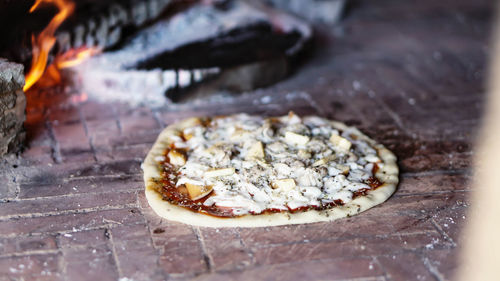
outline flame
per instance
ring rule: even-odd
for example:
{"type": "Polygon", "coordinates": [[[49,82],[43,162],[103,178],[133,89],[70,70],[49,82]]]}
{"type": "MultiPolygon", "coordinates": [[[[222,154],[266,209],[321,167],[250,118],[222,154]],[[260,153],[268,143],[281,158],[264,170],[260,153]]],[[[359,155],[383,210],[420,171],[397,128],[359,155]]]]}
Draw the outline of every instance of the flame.
{"type": "Polygon", "coordinates": [[[31,69],[26,76],[26,83],[23,89],[26,91],[38,81],[45,71],[49,53],[56,41],[54,34],[57,29],[61,24],[74,10],[74,3],[67,0],[36,0],[35,4],[30,8],[30,13],[37,9],[41,3],[53,3],[58,7],[59,11],[52,19],[46,28],[37,36],[32,36],[33,53],[31,69]]]}
{"type": "Polygon", "coordinates": [[[94,48],[80,47],[82,48],[74,49],[70,50],[62,55],[57,57],[55,63],[58,69],[62,69],[72,67],[77,65],[81,63],[90,57],[101,52],[101,48],[92,47],[94,48]]]}
{"type": "Polygon", "coordinates": [[[50,64],[46,69],[41,78],[36,82],[36,86],[44,88],[48,87],[52,87],[58,85],[62,80],[60,72],[54,64],[50,64]]]}

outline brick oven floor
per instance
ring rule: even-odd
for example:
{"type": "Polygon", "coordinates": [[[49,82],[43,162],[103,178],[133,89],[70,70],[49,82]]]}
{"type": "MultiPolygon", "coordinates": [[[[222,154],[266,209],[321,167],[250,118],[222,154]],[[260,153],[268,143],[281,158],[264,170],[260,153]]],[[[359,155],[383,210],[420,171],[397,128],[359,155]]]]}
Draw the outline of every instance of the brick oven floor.
{"type": "Polygon", "coordinates": [[[2,159],[0,177],[0,280],[157,280],[168,279],[229,280],[450,280],[457,264],[456,257],[464,238],[459,235],[466,221],[470,189],[471,159],[483,101],[488,37],[494,1],[414,1],[410,4],[398,0],[376,1],[354,1],[343,24],[334,28],[321,28],[316,51],[289,79],[270,88],[224,100],[156,109],[130,107],[122,104],[60,103],[55,95],[45,94],[54,104],[43,109],[31,107],[27,123],[29,147],[19,158],[2,159]],[[401,170],[399,189],[387,202],[357,216],[329,223],[250,229],[216,229],[192,227],[159,219],[152,211],[144,198],[140,163],[161,129],[172,122],[188,116],[244,112],[269,115],[286,114],[290,109],[302,114],[317,114],[355,125],[394,151],[398,157],[401,170]]]}

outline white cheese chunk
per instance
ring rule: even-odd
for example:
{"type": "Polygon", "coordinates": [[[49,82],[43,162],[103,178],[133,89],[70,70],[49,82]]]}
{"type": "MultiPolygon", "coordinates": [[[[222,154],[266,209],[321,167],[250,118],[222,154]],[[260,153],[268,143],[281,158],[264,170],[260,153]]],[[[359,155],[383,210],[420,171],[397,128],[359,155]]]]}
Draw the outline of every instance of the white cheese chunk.
{"type": "Polygon", "coordinates": [[[239,214],[245,214],[249,212],[255,213],[259,213],[263,211],[263,207],[259,204],[253,200],[244,197],[240,195],[229,197],[221,197],[217,196],[212,197],[216,205],[220,207],[230,207],[234,209],[233,212],[239,209],[239,214]]]}
{"type": "Polygon", "coordinates": [[[293,189],[296,185],[294,180],[292,179],[279,179],[272,182],[272,186],[274,189],[278,189],[278,188],[285,192],[287,192],[293,189]]]}
{"type": "Polygon", "coordinates": [[[350,181],[359,182],[366,180],[371,176],[367,173],[365,171],[356,169],[357,170],[352,170],[349,174],[348,178],[350,181]]]}
{"type": "Polygon", "coordinates": [[[285,151],[285,147],[282,143],[278,142],[273,142],[273,143],[266,145],[266,150],[268,150],[273,153],[277,153],[277,154],[285,151]]]}
{"type": "Polygon", "coordinates": [[[307,206],[307,202],[297,201],[291,201],[287,203],[287,206],[292,210],[294,210],[298,208],[307,206]]]}
{"type": "Polygon", "coordinates": [[[307,187],[303,187],[302,186],[301,191],[305,197],[312,199],[316,199],[320,197],[322,193],[321,189],[318,188],[313,186],[309,186],[307,187]]]}
{"type": "Polygon", "coordinates": [[[215,196],[213,196],[208,198],[203,202],[203,205],[208,206],[210,206],[214,205],[216,197],[215,199],[215,196]]]}
{"type": "Polygon", "coordinates": [[[355,182],[351,182],[347,187],[348,190],[352,192],[364,189],[370,189],[370,186],[367,185],[362,183],[355,182]]]}
{"type": "Polygon", "coordinates": [[[282,163],[277,163],[273,164],[274,169],[279,177],[289,177],[293,170],[286,164],[282,163]]]}
{"type": "Polygon", "coordinates": [[[350,170],[349,166],[348,166],[341,164],[336,164],[332,163],[334,164],[328,167],[328,174],[331,176],[335,176],[341,174],[346,175],[348,174],[350,170]]]}
{"type": "Polygon", "coordinates": [[[303,135],[297,134],[293,132],[287,131],[285,134],[285,140],[288,144],[297,145],[304,145],[309,141],[309,137],[303,135]]]}
{"type": "Polygon", "coordinates": [[[343,188],[345,183],[346,178],[345,177],[344,175],[338,175],[336,176],[327,178],[324,182],[324,188],[327,193],[328,194],[332,194],[337,192],[343,188]]]}
{"type": "Polygon", "coordinates": [[[321,158],[323,159],[320,159],[314,162],[312,165],[314,167],[320,166],[326,164],[327,162],[325,158],[321,158]]]}
{"type": "Polygon", "coordinates": [[[351,201],[352,199],[353,193],[347,190],[341,190],[333,194],[329,197],[329,199],[336,200],[342,200],[343,203],[347,203],[351,201]]]}
{"type": "Polygon", "coordinates": [[[329,155],[331,156],[324,157],[316,161],[311,165],[314,167],[315,167],[319,166],[324,165],[335,159],[335,156],[333,155],[329,155]]]}
{"type": "Polygon", "coordinates": [[[231,175],[235,173],[235,168],[233,167],[229,167],[231,168],[227,168],[215,169],[209,170],[204,173],[204,177],[207,178],[218,177],[227,176],[231,175]]]}
{"type": "Polygon", "coordinates": [[[189,183],[186,183],[185,185],[187,189],[189,195],[192,200],[197,200],[202,198],[209,194],[212,190],[212,187],[210,186],[197,185],[189,183]]]}
{"type": "Polygon", "coordinates": [[[318,186],[322,185],[322,179],[321,175],[317,172],[310,168],[307,168],[301,176],[297,178],[297,184],[301,186],[318,186]]]}
{"type": "Polygon", "coordinates": [[[247,139],[250,137],[250,132],[246,130],[240,129],[242,128],[236,128],[232,134],[231,133],[230,139],[233,141],[238,141],[242,140],[247,139]]]}
{"type": "Polygon", "coordinates": [[[204,172],[209,169],[209,167],[205,165],[199,163],[195,163],[194,159],[188,159],[185,165],[180,168],[179,170],[181,173],[181,175],[184,175],[188,177],[195,178],[200,178],[202,177],[204,172]]]}
{"type": "Polygon", "coordinates": [[[271,200],[270,196],[264,191],[258,188],[254,185],[250,183],[244,182],[242,184],[242,188],[247,190],[246,191],[251,195],[251,198],[257,202],[261,202],[266,203],[270,202],[271,200]]]}
{"type": "Polygon", "coordinates": [[[179,178],[176,184],[176,186],[178,186],[189,183],[189,184],[196,185],[204,185],[204,183],[203,181],[190,178],[184,176],[180,178],[179,178]]]}
{"type": "Polygon", "coordinates": [[[185,155],[181,153],[176,150],[171,150],[168,154],[169,159],[171,164],[175,165],[176,166],[181,166],[185,164],[186,163],[186,159],[185,155]]]}
{"type": "Polygon", "coordinates": [[[297,154],[300,159],[306,159],[306,160],[311,158],[311,153],[306,150],[302,149],[300,149],[297,154]]]}
{"type": "Polygon", "coordinates": [[[214,144],[214,145],[208,148],[203,151],[200,151],[200,156],[202,156],[209,160],[209,165],[213,167],[214,166],[224,166],[229,164],[230,160],[230,151],[227,151],[224,146],[219,146],[218,144],[214,144]]]}
{"type": "Polygon", "coordinates": [[[263,142],[258,141],[252,145],[249,149],[245,158],[247,160],[256,158],[257,159],[261,159],[265,157],[264,149],[262,143],[263,142]]]}
{"type": "Polygon", "coordinates": [[[296,209],[300,207],[307,206],[309,205],[310,201],[309,199],[303,196],[302,195],[299,191],[295,190],[292,190],[286,194],[289,200],[287,203],[287,205],[291,210],[296,209]]]}
{"type": "Polygon", "coordinates": [[[350,141],[345,138],[342,137],[335,134],[332,134],[329,140],[330,140],[331,143],[337,147],[342,150],[347,151],[351,148],[352,144],[350,141]]]}
{"type": "Polygon", "coordinates": [[[346,165],[341,164],[337,164],[336,167],[336,168],[340,170],[342,174],[347,175],[350,171],[350,167],[346,165]]]}

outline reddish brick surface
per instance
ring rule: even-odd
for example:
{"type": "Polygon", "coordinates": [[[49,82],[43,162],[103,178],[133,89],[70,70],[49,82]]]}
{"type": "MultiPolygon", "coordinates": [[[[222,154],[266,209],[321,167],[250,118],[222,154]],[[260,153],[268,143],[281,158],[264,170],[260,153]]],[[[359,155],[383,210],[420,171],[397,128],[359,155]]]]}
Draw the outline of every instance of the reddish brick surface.
{"type": "Polygon", "coordinates": [[[86,102],[79,105],[83,116],[87,122],[87,124],[90,122],[100,120],[106,122],[111,122],[117,120],[117,110],[115,105],[111,105],[106,103],[99,103],[91,100],[86,102]]]}
{"type": "MultiPolygon", "coordinates": [[[[75,158],[82,155],[82,154],[86,155],[91,154],[91,149],[88,137],[83,126],[81,123],[82,122],[66,124],[60,124],[55,121],[52,125],[56,141],[58,142],[60,151],[63,158],[75,158]]],[[[63,159],[67,161],[69,159],[63,159]]]]}
{"type": "Polygon", "coordinates": [[[423,261],[422,257],[415,253],[401,253],[403,254],[376,257],[379,264],[385,268],[386,276],[388,280],[397,281],[404,281],[409,279],[410,276],[414,280],[428,280],[432,281],[436,280],[432,273],[428,271],[423,261]]]}
{"type": "Polygon", "coordinates": [[[24,253],[40,251],[41,252],[54,252],[58,249],[55,235],[36,235],[32,236],[24,237],[2,238],[0,241],[0,256],[6,256],[15,254],[19,255],[24,253]]]}
{"type": "Polygon", "coordinates": [[[442,211],[434,215],[433,214],[433,219],[436,223],[440,229],[442,231],[447,234],[450,238],[457,242],[462,239],[461,235],[461,231],[465,224],[468,215],[467,212],[467,208],[463,207],[456,207],[452,208],[449,208],[442,211]]]}
{"type": "Polygon", "coordinates": [[[454,251],[442,250],[426,251],[423,260],[426,265],[434,275],[443,280],[453,280],[455,277],[455,272],[458,267],[458,255],[459,251],[455,250],[454,251]]]}
{"type": "Polygon", "coordinates": [[[88,193],[78,194],[69,200],[67,196],[62,196],[43,198],[37,198],[30,200],[19,200],[7,202],[0,205],[0,218],[23,216],[37,216],[49,213],[58,213],[70,211],[85,210],[101,208],[111,208],[114,206],[122,206],[126,205],[133,206],[136,202],[136,192],[124,193],[111,192],[111,193],[88,194],[88,193]]]}
{"type": "Polygon", "coordinates": [[[108,148],[113,146],[112,140],[115,138],[120,138],[121,134],[119,129],[117,120],[113,119],[98,119],[96,120],[87,120],[86,123],[90,139],[91,139],[93,147],[96,149],[103,149],[108,148]]]}
{"type": "Polygon", "coordinates": [[[317,47],[289,78],[273,86],[229,98],[200,100],[180,105],[169,105],[161,108],[133,107],[124,104],[89,101],[78,104],[70,102],[55,91],[32,92],[28,97],[27,148],[19,157],[13,156],[0,160],[0,280],[187,280],[450,280],[457,265],[457,257],[462,242],[461,231],[468,217],[472,157],[482,109],[488,36],[492,7],[488,1],[456,1],[449,3],[427,0],[409,5],[400,1],[362,1],[355,2],[343,21],[336,27],[318,27],[317,47]],[[223,229],[199,228],[164,220],[150,209],[144,195],[141,162],[162,128],[178,120],[192,116],[223,115],[243,112],[268,116],[286,114],[290,109],[302,115],[315,114],[342,121],[357,127],[395,152],[401,172],[398,190],[387,202],[356,216],[327,223],[249,229],[245,228],[223,229]]]}
{"type": "Polygon", "coordinates": [[[88,229],[90,230],[85,230],[65,233],[58,236],[58,243],[62,248],[79,247],[84,247],[89,245],[98,246],[96,245],[106,244],[107,239],[109,239],[107,236],[107,229],[88,229]]]}
{"type": "Polygon", "coordinates": [[[9,280],[6,278],[21,280],[63,280],[61,271],[60,262],[61,256],[58,254],[35,254],[26,256],[0,257],[0,275],[3,280],[9,280]]]}
{"type": "Polygon", "coordinates": [[[139,175],[113,175],[108,177],[91,177],[62,179],[62,182],[46,183],[31,183],[21,184],[21,190],[18,196],[20,199],[28,198],[47,197],[61,195],[73,195],[83,193],[96,193],[119,192],[139,190],[143,188],[143,178],[139,175]]]}
{"type": "Polygon", "coordinates": [[[211,275],[202,275],[197,279],[204,280],[383,280],[384,271],[373,259],[369,258],[360,257],[358,258],[347,258],[315,260],[304,262],[297,262],[291,261],[281,264],[258,266],[244,271],[213,274],[211,275]]]}
{"type": "Polygon", "coordinates": [[[119,273],[120,271],[120,277],[136,280],[150,280],[161,272],[159,265],[159,251],[154,248],[150,232],[147,225],[143,224],[122,226],[114,228],[110,231],[114,247],[114,253],[119,273]],[[146,266],[148,270],[144,270],[145,266],[146,266]]]}
{"type": "Polygon", "coordinates": [[[419,174],[412,174],[404,175],[400,178],[401,182],[399,186],[397,195],[403,195],[427,193],[438,192],[459,191],[470,190],[470,184],[471,176],[467,174],[457,173],[453,172],[448,174],[447,173],[437,172],[439,173],[419,174]]]}
{"type": "Polygon", "coordinates": [[[254,261],[252,252],[248,250],[246,246],[240,238],[238,231],[235,229],[215,229],[203,228],[201,231],[207,255],[210,260],[211,266],[214,270],[228,270],[242,268],[246,267],[252,264],[254,261]]]}
{"type": "Polygon", "coordinates": [[[71,231],[75,231],[87,229],[103,227],[109,225],[132,224],[142,222],[143,218],[134,207],[129,209],[116,209],[95,211],[80,213],[78,212],[65,214],[55,215],[48,214],[47,216],[28,218],[17,218],[0,221],[0,235],[9,237],[17,235],[26,235],[44,233],[53,233],[71,231]]]}
{"type": "Polygon", "coordinates": [[[48,144],[44,146],[37,146],[33,147],[33,146],[26,149],[23,154],[23,158],[31,162],[38,164],[46,164],[53,163],[53,160],[51,156],[52,149],[48,144]]]}
{"type": "Polygon", "coordinates": [[[99,245],[86,245],[82,247],[70,248],[63,248],[62,250],[65,264],[64,275],[66,279],[77,280],[117,280],[119,276],[117,270],[112,250],[105,244],[99,245]]]}
{"type": "Polygon", "coordinates": [[[369,211],[362,216],[357,216],[332,222],[328,224],[320,223],[316,223],[307,225],[276,227],[272,227],[261,229],[255,229],[249,228],[240,230],[243,241],[248,245],[258,245],[277,244],[304,241],[321,241],[342,238],[385,236],[395,233],[404,234],[418,232],[431,232],[436,230],[429,220],[424,218],[414,218],[407,216],[394,215],[388,216],[369,215],[369,211]]]}
{"type": "Polygon", "coordinates": [[[116,146],[111,149],[107,148],[96,148],[96,155],[97,161],[102,162],[113,161],[117,161],[129,159],[140,159],[140,160],[144,159],[151,147],[150,143],[146,144],[136,144],[132,145],[116,146]]]}

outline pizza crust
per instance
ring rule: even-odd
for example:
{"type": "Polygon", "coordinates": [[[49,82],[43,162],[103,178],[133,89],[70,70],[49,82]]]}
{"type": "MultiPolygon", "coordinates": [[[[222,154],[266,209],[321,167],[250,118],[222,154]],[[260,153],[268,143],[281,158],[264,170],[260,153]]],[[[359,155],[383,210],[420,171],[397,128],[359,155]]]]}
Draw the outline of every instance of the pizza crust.
{"type": "Polygon", "coordinates": [[[222,218],[199,213],[170,203],[162,199],[162,195],[157,191],[158,185],[154,179],[161,178],[161,172],[159,164],[155,159],[162,156],[164,152],[170,145],[170,139],[184,129],[200,123],[200,118],[190,118],[168,126],[162,131],[147,156],[142,166],[144,174],[145,188],[145,194],[150,207],[161,217],[170,220],[196,226],[211,227],[260,227],[321,222],[332,221],[340,218],[352,216],[364,211],[384,202],[395,192],[398,181],[399,170],[396,161],[396,156],[382,145],[369,138],[358,130],[336,121],[331,121],[332,125],[342,130],[349,128],[361,139],[367,142],[375,148],[384,164],[375,175],[383,184],[374,190],[368,191],[365,196],[359,196],[344,205],[320,211],[314,210],[293,213],[285,212],[268,214],[248,215],[231,218],[222,218]]]}

